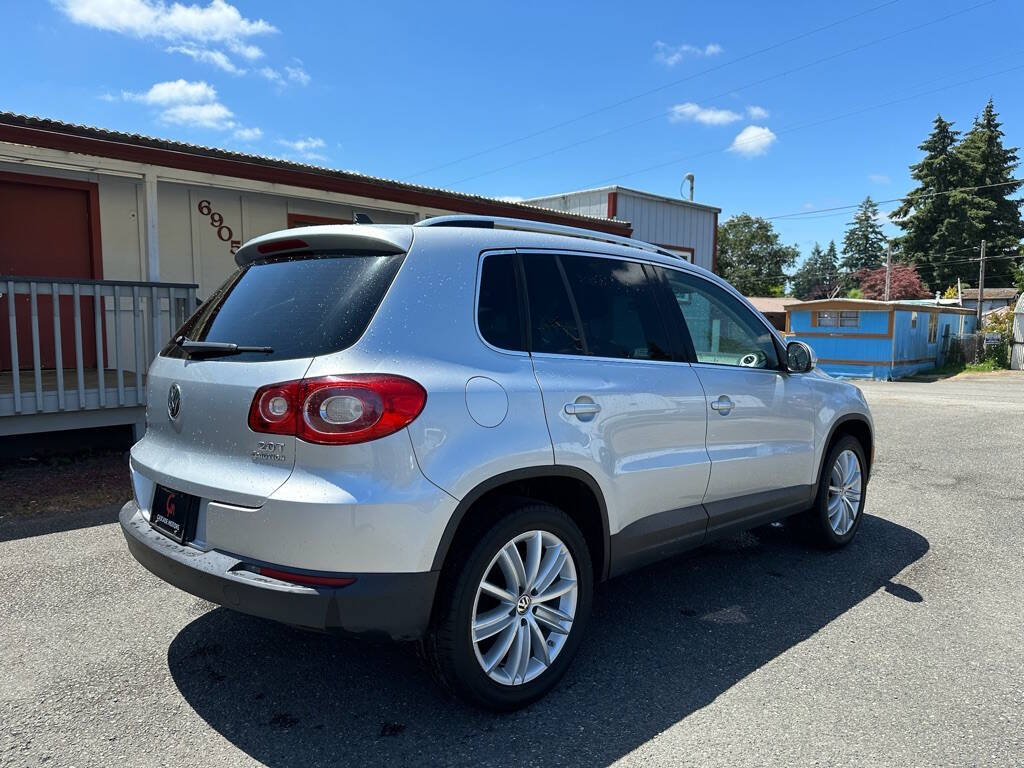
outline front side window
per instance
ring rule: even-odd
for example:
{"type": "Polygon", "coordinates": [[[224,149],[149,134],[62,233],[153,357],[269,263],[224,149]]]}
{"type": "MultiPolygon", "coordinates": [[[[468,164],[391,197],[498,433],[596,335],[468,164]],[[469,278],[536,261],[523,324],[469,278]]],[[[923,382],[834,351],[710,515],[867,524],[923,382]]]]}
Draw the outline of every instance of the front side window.
{"type": "Polygon", "coordinates": [[[659,268],[674,296],[684,324],[692,341],[697,362],[702,363],[761,368],[779,368],[779,362],[772,335],[764,323],[732,295],[718,286],[704,279],[675,270],[659,268]]]}
{"type": "Polygon", "coordinates": [[[589,355],[601,357],[646,360],[669,360],[670,356],[667,334],[651,287],[641,264],[623,260],[563,254],[560,258],[579,314],[589,355]]]}

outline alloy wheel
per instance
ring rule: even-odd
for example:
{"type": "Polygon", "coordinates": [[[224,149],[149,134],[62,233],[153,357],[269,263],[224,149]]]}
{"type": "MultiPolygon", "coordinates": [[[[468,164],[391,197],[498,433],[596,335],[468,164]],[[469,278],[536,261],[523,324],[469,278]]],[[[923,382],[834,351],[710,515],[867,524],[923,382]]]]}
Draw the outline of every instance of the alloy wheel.
{"type": "Polygon", "coordinates": [[[854,451],[847,449],[839,453],[831,471],[828,492],[828,521],[834,533],[839,536],[843,536],[851,530],[859,513],[861,499],[863,491],[862,473],[859,459],[854,451]]]}
{"type": "Polygon", "coordinates": [[[504,545],[490,561],[478,586],[472,612],[471,638],[478,662],[490,679],[502,685],[521,685],[534,679],[548,669],[563,648],[573,625],[578,599],[577,571],[571,552],[559,537],[547,531],[533,530],[518,535],[504,545]]]}

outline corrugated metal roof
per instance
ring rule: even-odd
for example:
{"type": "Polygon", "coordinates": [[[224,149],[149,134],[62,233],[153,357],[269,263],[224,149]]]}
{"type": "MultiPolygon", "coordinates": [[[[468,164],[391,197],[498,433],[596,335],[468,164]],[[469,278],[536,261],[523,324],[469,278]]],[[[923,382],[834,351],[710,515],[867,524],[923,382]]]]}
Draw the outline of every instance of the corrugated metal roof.
{"type": "Polygon", "coordinates": [[[692,207],[713,212],[720,213],[722,209],[717,207],[679,197],[672,197],[618,185],[609,185],[601,187],[576,190],[570,192],[531,197],[527,200],[534,202],[547,199],[599,192],[621,192],[642,197],[680,205],[692,207]]]}
{"type": "MultiPolygon", "coordinates": [[[[539,211],[549,215],[553,213],[580,220],[582,227],[587,221],[609,223],[610,219],[550,209],[528,203],[505,200],[474,194],[416,184],[370,175],[355,171],[336,169],[269,156],[237,152],[221,148],[193,144],[135,133],[120,132],[97,127],[10,112],[0,112],[0,125],[15,126],[137,146],[183,153],[189,155],[242,162],[372,184],[382,187],[441,195],[452,199],[494,204],[523,210],[524,212],[539,211]]],[[[615,226],[629,223],[614,221],[615,226]]]]}
{"type": "MultiPolygon", "coordinates": [[[[1008,288],[986,287],[984,291],[984,296],[986,300],[1011,300],[1017,298],[1018,294],[1017,289],[1012,287],[1008,288]]],[[[964,299],[974,300],[978,299],[978,288],[963,288],[962,293],[964,299]]]]}

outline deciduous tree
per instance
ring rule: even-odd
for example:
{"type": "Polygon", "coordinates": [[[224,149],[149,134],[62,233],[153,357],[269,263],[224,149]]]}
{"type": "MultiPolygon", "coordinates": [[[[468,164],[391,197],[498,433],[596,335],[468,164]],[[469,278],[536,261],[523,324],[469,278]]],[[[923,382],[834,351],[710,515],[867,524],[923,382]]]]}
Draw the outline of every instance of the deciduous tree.
{"type": "Polygon", "coordinates": [[[799,254],[797,247],[782,244],[771,223],[764,219],[743,213],[732,217],[720,225],[718,232],[719,253],[717,263],[719,273],[745,295],[752,296],[780,295],[787,280],[786,270],[794,264],[799,254]]]}

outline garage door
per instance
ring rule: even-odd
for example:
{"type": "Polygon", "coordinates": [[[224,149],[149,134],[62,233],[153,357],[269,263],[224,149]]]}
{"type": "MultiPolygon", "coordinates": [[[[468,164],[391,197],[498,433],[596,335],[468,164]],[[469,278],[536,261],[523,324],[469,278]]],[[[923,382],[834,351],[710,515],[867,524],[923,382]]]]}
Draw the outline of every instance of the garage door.
{"type": "MultiPolygon", "coordinates": [[[[35,277],[101,279],[102,273],[99,245],[99,234],[96,185],[84,182],[0,173],[0,274],[35,277]]],[[[56,363],[51,296],[39,296],[37,309],[39,328],[41,367],[52,369],[56,363]]],[[[23,369],[33,367],[30,297],[18,295],[15,301],[18,335],[19,367],[23,369]]],[[[75,366],[73,297],[60,298],[62,352],[64,368],[75,366]]],[[[81,298],[83,362],[87,368],[96,365],[93,298],[81,298]]],[[[0,369],[9,370],[12,365],[7,317],[9,297],[5,295],[0,303],[0,369]]]]}

